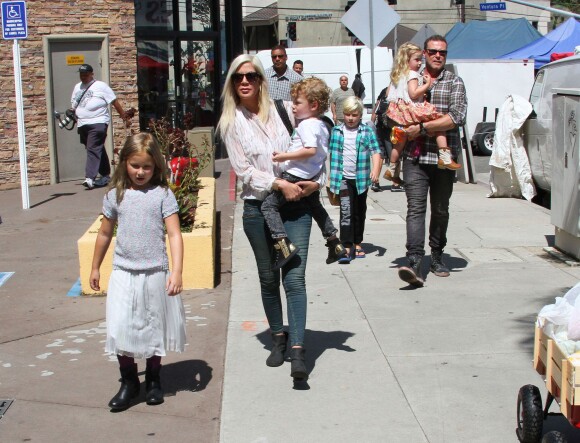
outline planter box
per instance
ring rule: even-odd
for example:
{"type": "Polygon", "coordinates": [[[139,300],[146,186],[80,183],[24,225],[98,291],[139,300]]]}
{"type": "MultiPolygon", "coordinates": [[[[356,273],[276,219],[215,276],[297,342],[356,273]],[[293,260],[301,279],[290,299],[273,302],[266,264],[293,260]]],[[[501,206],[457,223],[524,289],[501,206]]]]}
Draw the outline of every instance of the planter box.
{"type": "MultiPolygon", "coordinates": [[[[216,201],[215,184],[215,179],[205,177],[200,179],[202,186],[199,192],[198,206],[196,212],[195,223],[193,231],[189,233],[182,233],[184,245],[183,290],[192,289],[215,288],[215,246],[216,214],[215,205],[216,201]]],[[[90,287],[89,281],[95,242],[102,218],[99,216],[78,242],[81,287],[83,295],[102,295],[106,294],[112,266],[112,262],[115,245],[115,239],[113,239],[101,266],[101,279],[100,284],[101,292],[93,291],[90,287]]],[[[171,256],[168,242],[167,249],[171,266],[171,256]]]]}

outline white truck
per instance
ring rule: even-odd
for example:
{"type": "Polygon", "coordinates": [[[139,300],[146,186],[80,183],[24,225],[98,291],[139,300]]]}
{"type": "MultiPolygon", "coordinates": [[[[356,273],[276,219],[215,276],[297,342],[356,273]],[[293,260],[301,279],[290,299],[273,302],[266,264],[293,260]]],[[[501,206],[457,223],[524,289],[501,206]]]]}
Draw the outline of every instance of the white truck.
{"type": "Polygon", "coordinates": [[[457,59],[459,60],[448,60],[447,68],[458,75],[463,79],[466,89],[468,104],[468,109],[466,126],[470,137],[473,150],[483,155],[491,155],[495,126],[496,111],[504,102],[509,94],[519,95],[525,98],[529,96],[534,80],[534,60],[457,59]]]}
{"type": "MultiPolygon", "coordinates": [[[[473,149],[484,155],[491,155],[495,128],[495,114],[510,93],[528,97],[534,81],[534,64],[532,60],[457,59],[448,61],[447,68],[462,77],[466,87],[468,103],[467,127],[473,149]]],[[[382,89],[389,84],[393,61],[392,50],[385,47],[377,47],[374,51],[374,76],[375,82],[374,101],[372,95],[370,50],[364,46],[336,46],[328,47],[287,48],[289,67],[296,60],[302,60],[304,64],[304,75],[320,77],[333,89],[338,88],[340,75],[348,75],[350,86],[356,73],[360,72],[366,89],[363,101],[366,110],[363,121],[369,120],[374,102],[382,89]],[[357,50],[360,54],[360,65],[357,59],[357,50]]],[[[265,68],[272,65],[270,50],[258,51],[257,55],[265,68]]]]}
{"type": "Polygon", "coordinates": [[[556,88],[580,88],[580,55],[576,55],[546,64],[538,71],[529,99],[533,107],[533,111],[524,124],[523,129],[524,142],[530,163],[533,179],[540,197],[548,204],[551,191],[553,155],[554,150],[553,141],[553,99],[556,88]]]}
{"type": "MultiPolygon", "coordinates": [[[[288,57],[287,65],[291,67],[295,60],[302,60],[304,64],[304,77],[315,76],[324,80],[332,90],[340,87],[339,80],[342,75],[348,75],[350,86],[355,78],[355,74],[361,72],[361,79],[365,87],[363,102],[367,112],[363,116],[363,120],[369,120],[373,105],[371,78],[371,56],[370,49],[364,46],[333,46],[329,47],[289,48],[286,50],[288,57]],[[360,66],[357,61],[357,50],[360,54],[360,66]]],[[[376,47],[374,51],[374,57],[375,101],[381,90],[389,84],[391,71],[393,63],[392,51],[385,47],[376,47]]],[[[265,69],[272,65],[270,50],[258,51],[257,55],[265,69]]]]}

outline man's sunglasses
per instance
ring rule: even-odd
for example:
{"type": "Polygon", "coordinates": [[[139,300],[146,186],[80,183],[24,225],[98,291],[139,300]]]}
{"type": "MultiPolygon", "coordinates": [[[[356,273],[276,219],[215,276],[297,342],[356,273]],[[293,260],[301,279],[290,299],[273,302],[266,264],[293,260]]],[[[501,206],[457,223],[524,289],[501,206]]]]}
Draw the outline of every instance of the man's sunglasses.
{"type": "Polygon", "coordinates": [[[231,76],[234,82],[235,83],[239,83],[237,84],[242,83],[244,76],[249,83],[254,83],[261,78],[261,75],[257,72],[249,72],[245,73],[235,73],[231,76]]]}
{"type": "Polygon", "coordinates": [[[439,53],[441,56],[446,57],[448,52],[447,50],[428,49],[426,49],[426,53],[427,51],[428,55],[433,56],[439,53]]]}

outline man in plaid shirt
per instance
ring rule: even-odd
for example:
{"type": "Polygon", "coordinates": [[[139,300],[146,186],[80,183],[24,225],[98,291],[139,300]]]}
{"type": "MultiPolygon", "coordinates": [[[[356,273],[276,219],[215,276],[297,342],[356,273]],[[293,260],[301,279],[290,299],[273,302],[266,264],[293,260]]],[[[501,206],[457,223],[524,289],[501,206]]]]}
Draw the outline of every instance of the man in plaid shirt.
{"type": "Polygon", "coordinates": [[[451,150],[453,159],[457,160],[460,147],[459,133],[457,128],[465,122],[467,110],[467,101],[465,87],[462,79],[445,69],[447,46],[445,38],[439,35],[433,35],[425,41],[423,53],[426,61],[426,66],[423,73],[431,76],[432,86],[427,95],[440,113],[445,114],[441,118],[405,128],[410,141],[406,146],[403,168],[407,201],[407,216],[406,221],[407,239],[406,244],[409,266],[399,267],[399,277],[404,281],[414,286],[421,287],[425,283],[421,274],[421,261],[425,253],[425,226],[428,194],[430,195],[431,215],[429,226],[429,245],[431,249],[431,260],[430,271],[442,278],[450,275],[449,269],[442,261],[442,254],[447,242],[446,232],[449,220],[449,201],[452,194],[455,172],[447,169],[438,169],[438,148],[433,133],[446,130],[447,143],[451,150]]]}
{"type": "Polygon", "coordinates": [[[292,101],[290,92],[292,84],[302,81],[303,77],[290,68],[287,64],[287,59],[288,59],[285,48],[280,45],[275,45],[271,51],[271,56],[273,65],[265,70],[266,78],[268,85],[269,92],[271,100],[276,100],[280,99],[286,101],[292,101]]]}

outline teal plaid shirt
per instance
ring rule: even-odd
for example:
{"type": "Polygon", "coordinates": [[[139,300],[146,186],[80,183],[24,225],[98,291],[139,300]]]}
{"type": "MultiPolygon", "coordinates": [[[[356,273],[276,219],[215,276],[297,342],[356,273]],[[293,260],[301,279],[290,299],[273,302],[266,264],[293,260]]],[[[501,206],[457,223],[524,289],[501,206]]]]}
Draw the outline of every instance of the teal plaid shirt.
{"type": "MultiPolygon", "coordinates": [[[[357,157],[356,174],[356,186],[358,195],[365,192],[371,184],[370,175],[372,165],[371,158],[373,154],[380,154],[381,151],[373,129],[364,123],[360,123],[358,129],[356,140],[357,157]]],[[[343,166],[344,124],[333,127],[329,144],[330,160],[330,189],[334,194],[339,194],[340,185],[343,175],[343,166]]]]}

